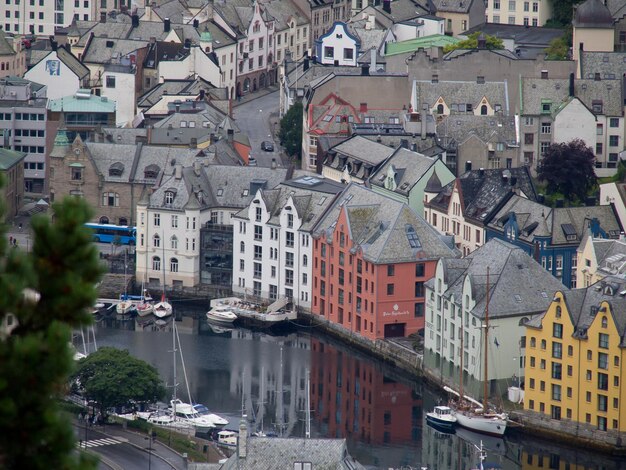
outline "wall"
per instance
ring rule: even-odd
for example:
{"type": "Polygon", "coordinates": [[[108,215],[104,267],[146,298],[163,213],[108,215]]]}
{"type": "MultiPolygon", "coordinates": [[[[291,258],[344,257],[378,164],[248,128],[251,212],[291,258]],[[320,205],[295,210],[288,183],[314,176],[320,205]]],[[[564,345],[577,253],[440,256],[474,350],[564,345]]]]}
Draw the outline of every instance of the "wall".
{"type": "Polygon", "coordinates": [[[116,102],[116,127],[122,127],[127,125],[132,121],[136,114],[135,74],[119,72],[105,71],[102,80],[102,90],[101,94],[116,102]],[[115,85],[113,88],[107,87],[107,77],[113,77],[115,81],[115,85]]]}
{"type": "Polygon", "coordinates": [[[596,118],[578,99],[574,99],[567,105],[555,116],[553,124],[553,143],[567,143],[574,139],[582,139],[586,145],[592,148],[595,153],[596,143],[596,118]]]}
{"type": "MultiPolygon", "coordinates": [[[[589,51],[602,51],[613,52],[614,48],[614,32],[613,28],[587,28],[573,27],[572,50],[573,60],[578,62],[580,59],[580,50],[589,51]]],[[[577,78],[581,78],[579,70],[577,72],[577,78]]]]}
{"type": "Polygon", "coordinates": [[[321,64],[333,65],[336,61],[339,66],[356,66],[357,56],[359,52],[356,39],[349,33],[345,24],[341,23],[335,23],[334,28],[323,36],[321,36],[316,44],[316,55],[321,64]],[[333,55],[327,57],[326,48],[333,48],[333,55]],[[346,51],[351,51],[353,58],[345,58],[346,51]]]}
{"type": "Polygon", "coordinates": [[[39,62],[24,75],[24,78],[47,86],[47,97],[50,99],[57,99],[66,96],[73,95],[80,87],[80,83],[78,78],[71,69],[58,59],[56,52],[53,51],[39,62]],[[55,68],[52,71],[51,66],[55,68]]]}

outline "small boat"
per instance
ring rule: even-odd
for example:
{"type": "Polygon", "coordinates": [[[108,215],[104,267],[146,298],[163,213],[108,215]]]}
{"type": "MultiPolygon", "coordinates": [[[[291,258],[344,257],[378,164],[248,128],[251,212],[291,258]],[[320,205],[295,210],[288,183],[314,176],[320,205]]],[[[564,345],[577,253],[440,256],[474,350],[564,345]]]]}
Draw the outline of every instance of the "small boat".
{"type": "Polygon", "coordinates": [[[208,311],[206,315],[208,320],[214,322],[228,324],[232,324],[238,317],[232,310],[229,306],[225,305],[216,305],[208,311]]]}
{"type": "Polygon", "coordinates": [[[450,431],[454,430],[457,422],[457,418],[453,415],[451,407],[445,406],[435,406],[432,412],[426,412],[426,421],[430,424],[437,429],[442,430],[450,431]]]}
{"type": "Polygon", "coordinates": [[[217,433],[217,437],[216,441],[217,445],[227,447],[233,448],[237,447],[238,437],[238,433],[234,431],[230,430],[222,430],[217,433]]]}
{"type": "Polygon", "coordinates": [[[196,412],[202,417],[204,417],[210,420],[215,428],[221,428],[229,423],[227,420],[216,414],[210,412],[206,406],[202,404],[194,404],[193,407],[196,412]]]}
{"type": "Polygon", "coordinates": [[[160,410],[155,412],[140,412],[136,413],[137,417],[144,419],[150,423],[159,426],[177,429],[178,430],[185,430],[189,431],[193,430],[193,426],[186,422],[177,419],[170,413],[164,410],[160,410]]]}
{"type": "Polygon", "coordinates": [[[93,305],[92,310],[92,312],[94,315],[100,313],[100,312],[105,306],[105,304],[101,302],[97,302],[93,305]]]}
{"type": "Polygon", "coordinates": [[[152,314],[154,310],[154,306],[151,302],[143,301],[136,305],[136,310],[138,315],[142,317],[152,314]]]}
{"type": "Polygon", "coordinates": [[[163,318],[168,316],[172,314],[172,305],[166,301],[164,293],[161,300],[161,301],[154,305],[153,310],[154,315],[159,318],[163,318]]]}
{"type": "Polygon", "coordinates": [[[119,302],[116,306],[116,312],[121,315],[133,313],[135,309],[135,305],[132,301],[125,298],[119,302]]]}

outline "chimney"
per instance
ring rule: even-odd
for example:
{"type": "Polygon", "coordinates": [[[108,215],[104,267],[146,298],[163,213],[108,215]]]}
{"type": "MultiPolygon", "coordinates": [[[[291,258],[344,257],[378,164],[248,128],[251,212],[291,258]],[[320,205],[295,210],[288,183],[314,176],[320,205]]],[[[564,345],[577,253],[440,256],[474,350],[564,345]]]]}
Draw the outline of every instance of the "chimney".
{"type": "Polygon", "coordinates": [[[537,197],[537,202],[540,204],[544,204],[545,200],[545,198],[544,194],[538,194],[537,197]]]}
{"type": "Polygon", "coordinates": [[[101,12],[100,17],[100,23],[106,23],[106,12],[101,12]]]}
{"type": "Polygon", "coordinates": [[[472,170],[472,162],[470,161],[466,161],[465,166],[465,171],[467,172],[472,170]]]}
{"type": "Polygon", "coordinates": [[[361,67],[361,76],[369,76],[369,72],[370,66],[367,64],[363,64],[361,67]]]}
{"type": "Polygon", "coordinates": [[[574,88],[575,81],[575,77],[574,73],[570,73],[569,78],[569,95],[570,97],[574,97],[575,95],[575,86],[574,88]]]}
{"type": "Polygon", "coordinates": [[[228,129],[227,132],[227,136],[228,142],[231,142],[232,144],[234,137],[234,130],[232,129],[228,129]]]}
{"type": "Polygon", "coordinates": [[[175,179],[179,180],[182,179],[182,166],[181,164],[177,164],[176,166],[175,164],[175,179]]]}
{"type": "Polygon", "coordinates": [[[376,48],[372,47],[370,51],[370,71],[372,72],[376,72],[377,59],[377,55],[376,48]]]}
{"type": "Polygon", "coordinates": [[[389,14],[391,14],[391,0],[383,0],[383,11],[389,14]]]}
{"type": "Polygon", "coordinates": [[[248,433],[247,428],[246,415],[243,415],[239,425],[239,432],[238,441],[237,454],[239,459],[245,459],[247,456],[247,435],[248,433]]]}
{"type": "Polygon", "coordinates": [[[192,149],[196,149],[197,147],[197,139],[196,137],[192,137],[190,140],[190,148],[192,149]]]}
{"type": "Polygon", "coordinates": [[[184,48],[186,49],[190,49],[191,43],[191,41],[188,37],[186,40],[185,38],[184,44],[184,48]]]}
{"type": "Polygon", "coordinates": [[[197,29],[199,26],[199,21],[198,19],[194,19],[193,22],[193,27],[197,29]]]}
{"type": "Polygon", "coordinates": [[[170,18],[165,18],[164,21],[164,32],[169,32],[171,28],[170,18]]]}
{"type": "Polygon", "coordinates": [[[484,177],[485,172],[484,168],[481,167],[479,170],[479,175],[480,177],[484,177]]]}
{"type": "Polygon", "coordinates": [[[276,159],[274,158],[272,158],[271,163],[271,169],[276,169],[277,167],[276,159]]]}
{"type": "Polygon", "coordinates": [[[422,140],[426,139],[427,135],[427,125],[428,109],[428,105],[424,103],[421,119],[421,138],[422,140]]]}
{"type": "Polygon", "coordinates": [[[199,98],[200,100],[204,100],[205,98],[205,90],[203,89],[201,89],[199,93],[199,98]]]}
{"type": "Polygon", "coordinates": [[[401,139],[400,142],[400,147],[403,148],[408,149],[409,147],[409,143],[408,139],[401,139]]]}
{"type": "Polygon", "coordinates": [[[138,14],[134,13],[131,17],[132,23],[132,27],[135,28],[139,26],[139,18],[138,14]]]}
{"type": "Polygon", "coordinates": [[[515,187],[517,183],[517,177],[515,176],[511,176],[510,181],[510,185],[513,187],[515,187]]]}

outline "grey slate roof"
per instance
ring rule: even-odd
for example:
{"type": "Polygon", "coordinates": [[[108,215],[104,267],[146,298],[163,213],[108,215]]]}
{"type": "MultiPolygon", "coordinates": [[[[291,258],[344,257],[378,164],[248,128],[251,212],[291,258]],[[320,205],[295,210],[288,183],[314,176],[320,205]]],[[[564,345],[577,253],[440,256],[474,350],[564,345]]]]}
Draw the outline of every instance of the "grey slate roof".
{"type": "Polygon", "coordinates": [[[15,55],[15,51],[9,42],[6,37],[6,33],[5,32],[0,30],[0,56],[13,55],[15,55]]]}
{"type": "Polygon", "coordinates": [[[148,41],[137,40],[116,39],[105,37],[93,37],[83,54],[82,59],[83,63],[104,64],[113,62],[118,59],[147,46],[148,41]],[[108,47],[107,44],[112,44],[112,47],[108,47]]]}
{"type": "Polygon", "coordinates": [[[91,28],[84,32],[83,36],[78,41],[76,45],[79,46],[86,46],[92,33],[93,33],[94,38],[104,38],[121,39],[126,37],[132,26],[130,18],[126,15],[117,15],[116,19],[107,18],[107,23],[95,22],[77,22],[77,27],[81,30],[81,23],[86,23],[92,26],[91,28]]]}
{"type": "Polygon", "coordinates": [[[377,193],[360,185],[352,183],[335,200],[330,208],[315,227],[315,235],[331,237],[341,210],[345,207],[354,250],[358,245],[363,251],[364,259],[377,264],[411,262],[420,259],[438,259],[444,257],[457,257],[457,253],[446,245],[439,233],[409,206],[377,193]],[[414,233],[418,241],[417,246],[411,246],[407,233],[414,233]]]}
{"type": "Polygon", "coordinates": [[[246,458],[239,459],[236,452],[231,456],[222,467],[223,470],[293,470],[295,462],[311,462],[314,470],[361,470],[365,468],[350,457],[348,453],[345,439],[321,439],[313,438],[309,439],[295,438],[268,438],[252,437],[247,439],[247,454],[246,458]]]}
{"type": "Polygon", "coordinates": [[[374,8],[376,12],[377,21],[384,25],[385,29],[389,27],[393,24],[410,20],[430,12],[426,1],[421,2],[414,0],[395,0],[391,2],[391,14],[384,12],[382,2],[374,8]]]}
{"type": "Polygon", "coordinates": [[[195,80],[191,79],[181,80],[167,80],[157,85],[142,95],[138,99],[138,108],[145,110],[150,108],[159,102],[164,95],[172,96],[177,95],[181,96],[181,101],[186,95],[190,98],[196,98],[201,90],[205,90],[206,94],[217,100],[221,100],[225,99],[225,94],[224,89],[217,88],[209,82],[206,81],[201,78],[196,78],[195,80]]]}
{"type": "Polygon", "coordinates": [[[350,174],[356,177],[363,179],[369,177],[371,173],[394,153],[394,149],[378,143],[373,142],[361,136],[354,136],[329,149],[324,165],[337,169],[341,171],[349,163],[351,169],[350,174]]]}
{"type": "Polygon", "coordinates": [[[619,274],[623,276],[626,270],[626,244],[624,240],[618,240],[597,238],[593,238],[588,235],[591,239],[592,247],[597,261],[598,271],[607,274],[619,274]]]}
{"type": "Polygon", "coordinates": [[[449,116],[441,121],[437,126],[437,134],[441,139],[444,146],[450,147],[452,141],[457,146],[461,144],[473,136],[477,137],[485,143],[496,143],[501,142],[511,146],[517,145],[517,137],[514,117],[498,115],[490,116],[467,114],[455,114],[449,116]]]}
{"type": "Polygon", "coordinates": [[[416,101],[416,109],[421,110],[425,104],[430,108],[434,107],[439,97],[442,97],[449,108],[454,104],[461,104],[465,113],[465,104],[472,104],[475,110],[484,96],[487,99],[491,106],[500,105],[505,115],[509,113],[507,95],[507,82],[492,82],[478,83],[475,81],[441,81],[434,83],[432,81],[420,80],[415,80],[413,84],[416,101]]]}
{"type": "Polygon", "coordinates": [[[396,177],[396,190],[394,191],[404,195],[408,195],[414,186],[436,162],[438,159],[428,157],[416,152],[400,147],[393,154],[370,178],[370,184],[376,186],[384,187],[384,180],[387,176],[389,167],[393,166],[396,177]]]}
{"type": "Polygon", "coordinates": [[[449,285],[443,296],[449,299],[453,293],[455,299],[460,305],[463,283],[466,276],[471,276],[476,304],[471,314],[481,319],[485,318],[487,273],[489,268],[489,318],[498,318],[533,315],[544,311],[552,301],[555,292],[565,290],[561,282],[548,272],[522,249],[498,239],[493,239],[471,253],[463,260],[445,260],[445,282],[449,285]]]}
{"type": "Polygon", "coordinates": [[[516,178],[516,185],[525,196],[532,200],[536,200],[536,192],[529,171],[527,167],[522,167],[503,170],[496,169],[474,170],[465,173],[445,186],[440,193],[428,203],[437,209],[447,212],[450,200],[455,184],[460,185],[460,191],[461,203],[464,210],[463,214],[466,219],[475,220],[484,224],[490,221],[494,214],[500,207],[514,195],[510,185],[512,176],[516,178]],[[507,181],[504,185],[503,176],[507,175],[507,181]]]}
{"type": "Polygon", "coordinates": [[[464,13],[468,13],[470,10],[474,0],[429,0],[434,5],[436,12],[464,13]]]}
{"type": "Polygon", "coordinates": [[[287,21],[293,18],[296,20],[296,25],[299,26],[309,23],[309,21],[304,13],[297,7],[295,3],[281,0],[273,0],[268,2],[264,2],[263,4],[267,11],[275,20],[275,30],[280,31],[288,29],[287,21]]]}
{"type": "Polygon", "coordinates": [[[521,91],[520,104],[523,108],[523,115],[538,115],[542,114],[542,100],[548,100],[552,102],[555,107],[567,99],[569,92],[569,79],[557,79],[521,78],[521,91]]]}
{"type": "Polygon", "coordinates": [[[580,59],[581,77],[593,79],[598,72],[601,79],[615,79],[621,77],[626,71],[626,52],[602,52],[580,51],[580,59]]]}

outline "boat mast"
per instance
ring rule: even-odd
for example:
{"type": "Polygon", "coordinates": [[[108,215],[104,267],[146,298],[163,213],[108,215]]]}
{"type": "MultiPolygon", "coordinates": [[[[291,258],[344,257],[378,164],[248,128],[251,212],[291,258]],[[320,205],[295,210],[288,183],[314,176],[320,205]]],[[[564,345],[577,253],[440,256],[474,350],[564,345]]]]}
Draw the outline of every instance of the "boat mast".
{"type": "Polygon", "coordinates": [[[306,373],[306,385],[307,389],[306,404],[306,421],[305,434],[305,438],[309,439],[311,436],[311,416],[310,411],[311,413],[310,406],[310,372],[307,368],[306,373]]]}
{"type": "Polygon", "coordinates": [[[176,351],[177,353],[176,344],[176,331],[175,322],[173,318],[172,325],[173,351],[173,373],[174,377],[173,390],[173,415],[174,421],[176,418],[176,398],[177,392],[176,371],[176,366],[177,360],[176,351]]]}
{"type": "Polygon", "coordinates": [[[489,343],[488,339],[489,323],[489,303],[490,297],[489,272],[489,268],[487,268],[486,298],[485,316],[484,329],[485,332],[484,337],[484,363],[483,386],[483,410],[486,414],[487,411],[488,395],[488,351],[489,343]]]}
{"type": "Polygon", "coordinates": [[[462,311],[461,322],[461,326],[460,349],[460,366],[459,389],[459,397],[462,402],[463,399],[463,370],[464,364],[463,366],[464,343],[464,314],[462,311]]]}

